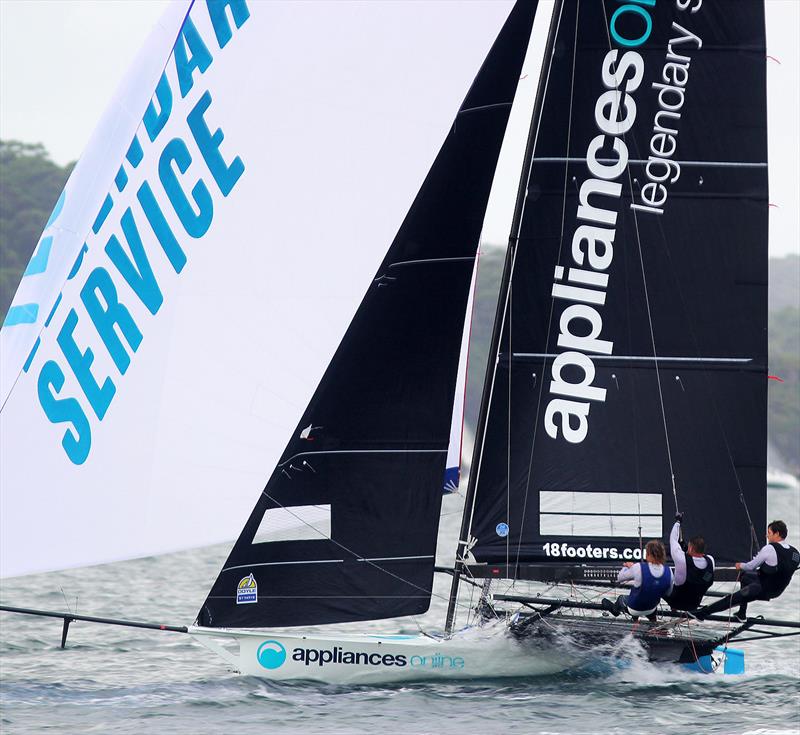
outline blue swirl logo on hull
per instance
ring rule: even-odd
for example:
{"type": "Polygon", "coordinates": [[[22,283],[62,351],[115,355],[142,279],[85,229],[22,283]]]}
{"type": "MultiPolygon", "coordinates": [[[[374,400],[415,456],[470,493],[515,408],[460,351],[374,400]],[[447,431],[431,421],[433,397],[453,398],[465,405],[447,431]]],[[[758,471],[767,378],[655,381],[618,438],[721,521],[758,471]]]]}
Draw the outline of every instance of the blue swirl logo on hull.
{"type": "Polygon", "coordinates": [[[261,666],[270,670],[276,669],[283,665],[286,659],[286,650],[282,644],[275,640],[269,640],[262,643],[257,650],[257,658],[261,666]]]}

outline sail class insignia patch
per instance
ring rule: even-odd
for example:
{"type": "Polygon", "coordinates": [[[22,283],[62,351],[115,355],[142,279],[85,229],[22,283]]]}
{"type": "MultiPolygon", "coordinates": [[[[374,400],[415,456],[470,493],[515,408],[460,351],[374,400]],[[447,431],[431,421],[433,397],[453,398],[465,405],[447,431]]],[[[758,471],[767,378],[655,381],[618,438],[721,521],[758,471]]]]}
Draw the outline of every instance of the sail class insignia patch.
{"type": "Polygon", "coordinates": [[[236,597],[236,605],[240,604],[257,603],[257,584],[252,573],[248,576],[240,580],[237,586],[236,597]]]}

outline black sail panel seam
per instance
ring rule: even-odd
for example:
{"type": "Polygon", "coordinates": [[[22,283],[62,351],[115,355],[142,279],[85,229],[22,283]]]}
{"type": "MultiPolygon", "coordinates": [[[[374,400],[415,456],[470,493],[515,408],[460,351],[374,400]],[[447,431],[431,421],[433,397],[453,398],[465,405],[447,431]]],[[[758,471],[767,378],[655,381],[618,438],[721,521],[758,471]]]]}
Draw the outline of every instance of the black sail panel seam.
{"type": "MultiPolygon", "coordinates": [[[[693,166],[702,167],[729,168],[756,168],[754,169],[768,168],[768,162],[722,161],[710,161],[670,159],[682,167],[689,167],[693,166]]],[[[587,157],[557,157],[543,156],[534,158],[534,162],[543,163],[566,163],[587,164],[587,157]]],[[[628,164],[647,165],[651,161],[648,159],[628,159],[628,164]]],[[[597,162],[608,165],[616,163],[616,159],[597,157],[597,162]]]]}
{"type": "Polygon", "coordinates": [[[316,455],[332,455],[355,454],[378,454],[382,453],[401,454],[446,453],[448,449],[363,449],[341,450],[322,450],[297,453],[277,465],[276,468],[281,468],[291,462],[291,461],[300,457],[316,455]]]}
{"type": "Polygon", "coordinates": [[[512,106],[512,102],[504,102],[500,103],[497,103],[486,105],[462,109],[459,111],[458,116],[479,112],[488,111],[499,109],[510,109],[512,106]]]}

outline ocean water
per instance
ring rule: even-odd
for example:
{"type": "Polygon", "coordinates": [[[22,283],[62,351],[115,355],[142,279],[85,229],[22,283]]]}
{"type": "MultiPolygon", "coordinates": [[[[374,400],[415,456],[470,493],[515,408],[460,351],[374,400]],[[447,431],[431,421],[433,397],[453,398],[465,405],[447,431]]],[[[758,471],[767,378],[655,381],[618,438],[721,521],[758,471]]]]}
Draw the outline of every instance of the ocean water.
{"type": "MultiPolygon", "coordinates": [[[[697,675],[677,666],[656,666],[642,659],[632,647],[613,656],[599,651],[594,665],[558,676],[417,683],[366,687],[335,687],[306,683],[278,684],[230,673],[223,661],[185,635],[73,622],[65,651],[60,649],[61,621],[0,613],[0,732],[4,733],[320,733],[443,734],[468,732],[538,734],[648,733],[685,735],[692,732],[761,735],[800,732],[800,636],[745,644],[747,673],[741,676],[697,675]]],[[[9,580],[0,589],[1,603],[179,625],[190,625],[229,549],[225,545],[165,556],[9,580]]],[[[449,577],[438,580],[430,612],[423,617],[337,627],[348,632],[412,633],[442,629],[449,577]]],[[[800,496],[794,491],[770,491],[768,515],[786,519],[794,544],[800,537],[800,496]]],[[[751,606],[751,613],[800,620],[800,574],[780,599],[751,606]]],[[[452,553],[459,516],[459,497],[445,498],[439,561],[444,564],[452,553]]],[[[564,656],[573,655],[565,642],[564,656]]]]}

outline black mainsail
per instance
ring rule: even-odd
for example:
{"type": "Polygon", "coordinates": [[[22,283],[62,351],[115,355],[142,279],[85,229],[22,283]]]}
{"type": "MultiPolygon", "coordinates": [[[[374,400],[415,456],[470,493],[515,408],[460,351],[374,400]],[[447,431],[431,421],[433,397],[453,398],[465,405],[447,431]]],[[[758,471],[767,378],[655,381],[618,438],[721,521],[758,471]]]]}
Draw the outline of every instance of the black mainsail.
{"type": "Polygon", "coordinates": [[[552,578],[554,566],[605,565],[639,558],[641,540],[667,537],[675,510],[684,511],[690,531],[702,533],[719,564],[747,557],[766,520],[767,257],[768,200],[764,7],[760,0],[733,3],[576,1],[563,4],[518,238],[512,238],[508,258],[511,275],[501,297],[502,309],[483,425],[478,427],[463,541],[480,564],[469,568],[477,577],[552,578]]]}
{"type": "Polygon", "coordinates": [[[458,113],[449,134],[314,395],[199,614],[199,624],[214,627],[288,626],[384,618],[425,612],[430,603],[436,539],[460,345],[470,281],[491,184],[536,11],[536,2],[519,2],[511,12],[458,113]],[[304,526],[302,538],[284,538],[270,519],[288,516],[304,526]]]}

